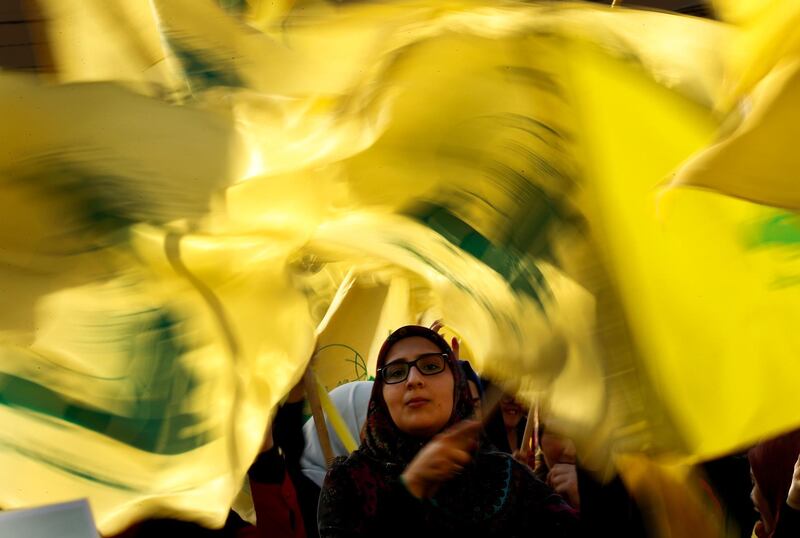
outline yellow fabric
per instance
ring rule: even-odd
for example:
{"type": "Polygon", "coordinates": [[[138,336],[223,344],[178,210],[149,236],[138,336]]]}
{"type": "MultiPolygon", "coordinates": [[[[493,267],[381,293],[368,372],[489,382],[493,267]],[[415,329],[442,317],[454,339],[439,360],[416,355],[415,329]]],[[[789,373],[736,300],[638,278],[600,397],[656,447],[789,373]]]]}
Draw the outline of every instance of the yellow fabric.
{"type": "Polygon", "coordinates": [[[719,132],[717,142],[682,166],[673,181],[674,186],[685,185],[711,189],[758,203],[795,210],[800,206],[800,191],[795,182],[796,172],[800,167],[800,157],[794,149],[794,142],[800,135],[800,4],[791,0],[778,0],[759,2],[730,0],[719,2],[721,15],[741,27],[727,52],[726,86],[717,106],[720,112],[728,116],[719,132]]]}
{"type": "Polygon", "coordinates": [[[547,394],[550,407],[583,446],[674,449],[695,457],[715,454],[795,423],[790,352],[795,346],[792,217],[722,196],[685,188],[657,189],[680,162],[711,142],[719,123],[711,110],[725,92],[721,53],[739,30],[699,19],[581,5],[419,1],[338,7],[310,2],[300,5],[189,0],[113,3],[114,20],[95,2],[45,2],[57,28],[76,27],[53,37],[60,85],[4,73],[0,78],[0,215],[0,388],[2,421],[0,467],[5,479],[0,505],[14,508],[87,495],[101,531],[111,533],[152,514],[173,515],[221,526],[278,402],[299,379],[313,353],[325,388],[374,373],[374,357],[388,330],[421,318],[440,317],[466,341],[476,368],[531,397],[547,394]],[[326,355],[337,344],[361,358],[326,355]]]}
{"type": "Polygon", "coordinates": [[[48,48],[56,68],[54,76],[60,82],[116,81],[147,95],[169,95],[176,97],[186,94],[186,87],[176,66],[164,46],[158,24],[148,0],[45,0],[36,3],[47,23],[48,48]]]}
{"type": "Polygon", "coordinates": [[[794,180],[793,171],[800,169],[800,158],[792,148],[792,143],[800,134],[800,54],[796,59],[772,71],[755,93],[741,104],[743,116],[741,122],[731,134],[722,136],[721,140],[686,163],[678,172],[671,184],[677,187],[688,186],[705,188],[759,203],[794,210],[800,207],[800,190],[794,180]]]}
{"type": "Polygon", "coordinates": [[[665,538],[683,536],[694,536],[706,538],[716,538],[734,534],[726,534],[724,530],[724,517],[719,503],[709,495],[709,491],[702,488],[698,477],[691,467],[673,463],[659,463],[638,455],[628,455],[618,459],[617,463],[621,477],[627,489],[641,510],[652,536],[658,538],[665,538]]]}
{"type": "Polygon", "coordinates": [[[796,59],[800,49],[800,31],[797,24],[800,17],[800,5],[791,0],[714,0],[714,7],[721,18],[737,27],[740,31],[736,32],[736,39],[725,51],[727,67],[726,79],[726,94],[720,102],[720,106],[729,106],[734,104],[737,100],[746,96],[768,77],[770,72],[784,62],[796,59]]]}
{"type": "Polygon", "coordinates": [[[580,85],[606,88],[602,98],[592,93],[581,94],[588,168],[592,176],[590,197],[594,202],[593,218],[602,235],[615,280],[646,371],[681,436],[685,452],[698,456],[713,456],[793,426],[797,421],[792,411],[800,402],[794,386],[794,350],[799,342],[793,327],[800,294],[796,281],[796,256],[794,216],[710,192],[685,188],[659,189],[661,178],[712,137],[715,126],[708,113],[638,77],[626,77],[621,65],[606,62],[600,55],[590,55],[573,67],[580,85]],[[636,110],[636,115],[625,115],[625,110],[636,110]]]}

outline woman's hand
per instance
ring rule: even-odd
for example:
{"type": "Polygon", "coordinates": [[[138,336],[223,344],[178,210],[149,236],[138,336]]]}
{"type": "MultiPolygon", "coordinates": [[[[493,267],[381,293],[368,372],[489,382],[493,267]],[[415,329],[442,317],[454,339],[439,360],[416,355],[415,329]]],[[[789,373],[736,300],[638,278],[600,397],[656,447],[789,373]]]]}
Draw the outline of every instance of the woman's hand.
{"type": "Polygon", "coordinates": [[[794,470],[792,480],[787,498],[787,505],[796,510],[800,510],[800,454],[794,466],[794,470]]]}
{"type": "Polygon", "coordinates": [[[535,470],[536,464],[536,460],[534,451],[528,451],[524,453],[519,449],[512,452],[512,456],[515,460],[524,465],[530,467],[530,469],[535,470]]]}
{"type": "Polygon", "coordinates": [[[401,476],[408,489],[416,498],[429,498],[434,495],[442,483],[452,478],[462,470],[472,459],[472,453],[477,446],[477,438],[481,428],[481,422],[470,420],[466,420],[435,436],[426,444],[409,464],[401,476]]]}
{"type": "MultiPolygon", "coordinates": [[[[451,348],[453,351],[454,357],[457,361],[460,359],[459,354],[459,342],[456,337],[452,337],[451,342],[451,348]]],[[[437,333],[441,335],[440,331],[444,326],[442,320],[438,319],[431,324],[430,329],[437,333]]]]}
{"type": "Polygon", "coordinates": [[[577,473],[575,464],[561,463],[556,463],[550,470],[547,477],[547,483],[575,509],[580,509],[580,501],[578,485],[577,473]]]}

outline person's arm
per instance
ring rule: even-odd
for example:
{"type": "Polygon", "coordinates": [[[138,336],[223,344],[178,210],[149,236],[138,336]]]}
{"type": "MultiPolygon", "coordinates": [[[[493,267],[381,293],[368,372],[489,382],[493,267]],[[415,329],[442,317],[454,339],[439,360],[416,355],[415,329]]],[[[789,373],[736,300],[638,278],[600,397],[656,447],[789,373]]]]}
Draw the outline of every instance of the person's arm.
{"type": "Polygon", "coordinates": [[[580,495],[578,485],[578,478],[576,464],[560,463],[556,463],[550,470],[546,482],[576,510],[580,511],[581,507],[580,495]]]}
{"type": "Polygon", "coordinates": [[[305,441],[302,430],[304,421],[303,408],[305,404],[305,394],[302,380],[288,394],[285,402],[279,407],[273,422],[272,433],[275,444],[279,446],[283,452],[288,469],[293,479],[300,471],[299,461],[305,445],[305,441]]]}
{"type": "Polygon", "coordinates": [[[248,471],[248,475],[251,480],[263,483],[280,484],[283,482],[286,472],[286,467],[284,459],[279,450],[279,447],[273,443],[271,433],[268,432],[262,445],[261,450],[256,459],[248,471]]]}
{"type": "Polygon", "coordinates": [[[419,499],[431,499],[443,483],[451,479],[463,469],[472,459],[472,453],[477,445],[477,436],[481,427],[481,423],[473,420],[465,420],[438,434],[425,445],[408,465],[401,476],[401,482],[412,495],[419,499]]]}

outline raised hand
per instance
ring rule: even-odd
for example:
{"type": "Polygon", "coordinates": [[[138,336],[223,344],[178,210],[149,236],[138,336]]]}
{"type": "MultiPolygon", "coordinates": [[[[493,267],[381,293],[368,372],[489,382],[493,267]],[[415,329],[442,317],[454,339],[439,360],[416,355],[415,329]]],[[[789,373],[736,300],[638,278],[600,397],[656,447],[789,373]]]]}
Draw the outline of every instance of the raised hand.
{"type": "Polygon", "coordinates": [[[473,420],[465,420],[455,425],[446,431],[435,436],[426,444],[409,464],[403,473],[402,478],[410,492],[418,498],[430,498],[435,494],[441,484],[457,475],[472,459],[473,452],[477,446],[481,423],[473,420]]]}
{"type": "MultiPolygon", "coordinates": [[[[451,349],[453,350],[454,358],[459,361],[459,342],[456,337],[452,337],[451,342],[451,349]]],[[[430,329],[439,334],[444,325],[441,319],[437,319],[431,324],[430,329]]]]}
{"type": "Polygon", "coordinates": [[[576,465],[567,463],[556,463],[550,470],[547,477],[547,483],[575,509],[580,509],[580,501],[576,465]]]}
{"type": "Polygon", "coordinates": [[[792,480],[787,498],[787,505],[796,510],[800,510],[800,454],[794,466],[794,470],[792,480]]]}

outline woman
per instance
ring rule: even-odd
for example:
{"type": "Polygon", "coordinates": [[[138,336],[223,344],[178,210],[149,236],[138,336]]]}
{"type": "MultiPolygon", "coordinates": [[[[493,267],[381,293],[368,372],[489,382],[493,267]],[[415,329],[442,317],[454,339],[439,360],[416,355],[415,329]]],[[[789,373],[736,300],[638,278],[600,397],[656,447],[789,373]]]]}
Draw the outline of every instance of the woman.
{"type": "Polygon", "coordinates": [[[406,326],[392,333],[382,347],[377,360],[378,375],[374,384],[360,448],[349,457],[336,462],[325,479],[320,501],[318,523],[321,537],[389,536],[430,535],[437,533],[462,533],[467,536],[538,536],[557,537],[577,535],[578,523],[575,512],[546,485],[534,477],[528,468],[516,462],[510,455],[491,451],[478,439],[481,423],[466,419],[472,416],[473,405],[465,377],[446,341],[432,330],[419,326],[406,326]]]}
{"type": "MultiPolygon", "coordinates": [[[[317,510],[321,487],[327,472],[327,463],[322,449],[313,416],[303,427],[305,445],[300,462],[303,477],[295,480],[298,496],[301,506],[306,533],[309,538],[318,537],[317,520],[317,510]]],[[[365,420],[372,387],[372,381],[357,381],[344,384],[332,390],[329,394],[331,401],[339,412],[353,439],[358,439],[365,420]]],[[[334,455],[339,456],[350,455],[344,443],[338,436],[327,418],[326,425],[334,455]]]]}
{"type": "Polygon", "coordinates": [[[497,408],[489,420],[486,427],[486,433],[490,441],[499,451],[512,454],[520,450],[527,421],[527,409],[515,399],[513,395],[504,393],[497,408]]]}

